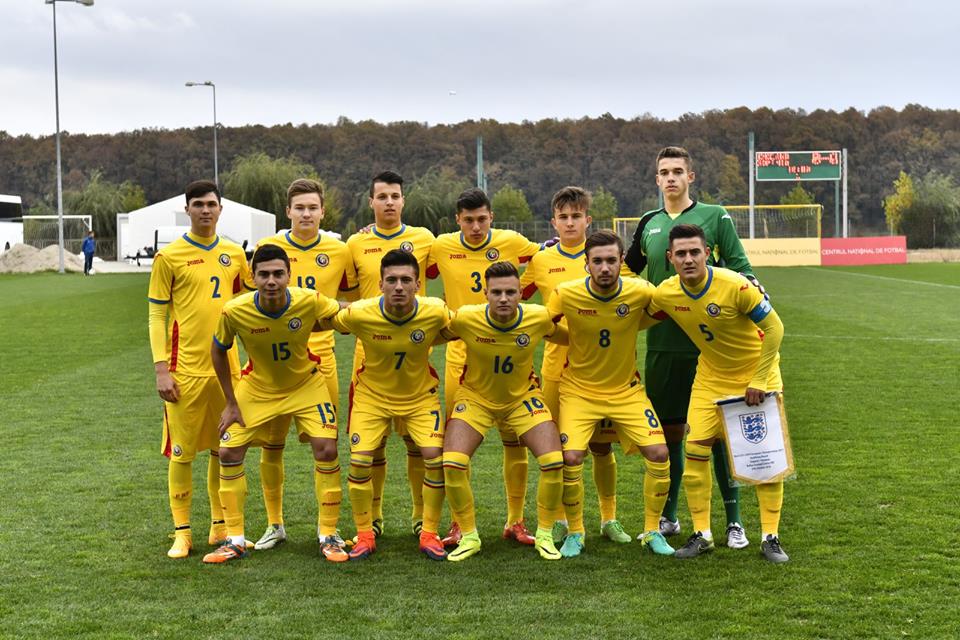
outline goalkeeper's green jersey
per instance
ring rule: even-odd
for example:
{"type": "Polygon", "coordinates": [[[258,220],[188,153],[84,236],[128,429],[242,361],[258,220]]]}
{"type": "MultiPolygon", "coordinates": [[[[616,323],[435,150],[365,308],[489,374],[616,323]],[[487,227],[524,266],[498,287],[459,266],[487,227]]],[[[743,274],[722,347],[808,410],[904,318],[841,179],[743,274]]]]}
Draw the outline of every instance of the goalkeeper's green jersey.
{"type": "MultiPolygon", "coordinates": [[[[665,255],[669,246],[669,232],[677,224],[691,224],[699,226],[705,234],[709,251],[708,264],[724,267],[733,271],[753,275],[753,270],[747,258],[730,215],[722,206],[695,202],[673,219],[663,208],[645,213],[641,218],[624,262],[638,275],[646,268],[646,279],[656,286],[677,273],[665,255]]],[[[683,331],[671,320],[665,320],[647,331],[647,350],[698,353],[697,349],[683,331]]]]}

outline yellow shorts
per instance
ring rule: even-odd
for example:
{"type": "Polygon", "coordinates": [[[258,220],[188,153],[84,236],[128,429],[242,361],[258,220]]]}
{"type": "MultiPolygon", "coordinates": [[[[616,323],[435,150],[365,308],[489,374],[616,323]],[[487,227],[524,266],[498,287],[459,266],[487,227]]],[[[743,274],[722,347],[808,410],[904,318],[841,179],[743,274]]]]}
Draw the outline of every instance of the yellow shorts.
{"type": "MultiPolygon", "coordinates": [[[[545,379],[542,383],[542,387],[545,401],[555,421],[559,423],[560,405],[559,380],[549,380],[545,379]]],[[[619,441],[619,436],[613,424],[610,420],[604,419],[600,424],[590,439],[590,443],[613,443],[619,441]]]]}
{"type": "Polygon", "coordinates": [[[225,405],[225,399],[216,377],[194,377],[179,375],[174,372],[173,377],[180,389],[180,398],[176,403],[164,402],[164,409],[161,454],[180,462],[189,462],[195,459],[197,451],[219,449],[218,427],[221,413],[225,405]]]}
{"type": "Polygon", "coordinates": [[[362,391],[357,391],[351,398],[348,431],[352,451],[375,451],[389,434],[391,423],[395,425],[403,424],[402,431],[398,425],[395,429],[399,435],[408,436],[420,447],[443,447],[444,419],[438,396],[435,392],[416,403],[408,405],[391,405],[387,398],[373,397],[362,391]]]}
{"type": "Polygon", "coordinates": [[[535,387],[526,394],[523,399],[512,405],[499,409],[492,408],[476,393],[464,387],[460,387],[455,398],[453,412],[449,418],[463,420],[484,437],[490,428],[499,428],[502,437],[505,433],[508,441],[514,440],[539,424],[551,421],[552,417],[541,390],[535,387]]]}
{"type": "Polygon", "coordinates": [[[640,452],[638,448],[665,443],[662,427],[650,402],[645,393],[642,383],[636,385],[615,395],[602,398],[586,398],[564,389],[560,396],[560,413],[559,428],[563,450],[583,451],[587,449],[594,436],[600,429],[603,420],[609,421],[625,452],[629,454],[640,452]]]}
{"type": "Polygon", "coordinates": [[[294,391],[285,395],[267,395],[251,386],[247,378],[242,378],[235,391],[245,426],[236,423],[230,426],[220,439],[220,446],[226,448],[237,448],[249,445],[256,446],[280,444],[284,442],[291,418],[295,424],[300,442],[306,442],[313,438],[337,439],[337,423],[336,410],[328,394],[325,379],[317,372],[310,377],[307,382],[294,391]]]}
{"type": "MultiPolygon", "coordinates": [[[[742,396],[751,380],[747,379],[738,381],[722,380],[709,376],[704,376],[699,369],[692,388],[687,418],[690,429],[687,440],[691,442],[721,438],[725,438],[720,414],[715,401],[734,396],[742,396]]],[[[771,370],[766,387],[766,391],[782,391],[782,381],[778,365],[771,370]]]]}

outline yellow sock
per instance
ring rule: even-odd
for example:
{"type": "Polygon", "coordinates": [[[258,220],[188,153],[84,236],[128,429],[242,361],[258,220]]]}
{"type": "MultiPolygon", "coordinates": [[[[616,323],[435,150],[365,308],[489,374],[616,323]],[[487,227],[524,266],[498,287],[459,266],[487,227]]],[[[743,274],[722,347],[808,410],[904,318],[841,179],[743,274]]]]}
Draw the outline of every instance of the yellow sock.
{"type": "Polygon", "coordinates": [[[221,465],[219,495],[223,508],[228,534],[232,537],[242,537],[244,533],[244,506],[247,493],[247,485],[243,461],[234,465],[221,465]]]}
{"type": "Polygon", "coordinates": [[[318,505],[318,535],[325,537],[336,533],[342,499],[342,491],[340,479],[341,475],[341,469],[338,457],[330,461],[314,461],[314,477],[315,493],[318,505]]]}
{"type": "Polygon", "coordinates": [[[659,519],[668,496],[670,485],[670,466],[669,458],[662,462],[655,462],[645,459],[645,472],[643,484],[644,506],[644,532],[659,531],[659,519]]]}
{"type": "Polygon", "coordinates": [[[601,523],[617,519],[617,460],[612,448],[609,452],[601,454],[593,451],[593,478],[596,486],[599,504],[601,523]]]}
{"type": "Polygon", "coordinates": [[[262,450],[260,461],[260,474],[265,508],[268,524],[283,524],[283,501],[285,476],[283,459],[284,445],[265,445],[262,450]]]}
{"type": "Polygon", "coordinates": [[[582,477],[583,463],[574,466],[564,465],[563,470],[563,491],[562,498],[565,514],[565,518],[568,522],[569,532],[585,534],[583,519],[583,497],[584,491],[582,477]]]}
{"type": "Polygon", "coordinates": [[[348,476],[348,489],[354,521],[358,532],[372,532],[372,513],[373,491],[371,479],[371,471],[373,463],[373,457],[369,455],[355,454],[350,455],[350,468],[348,476]]]}
{"type": "Polygon", "coordinates": [[[761,528],[763,536],[771,535],[778,536],[778,529],[781,513],[784,492],[783,489],[783,481],[773,483],[756,485],[760,514],[761,528]]]}
{"type": "Polygon", "coordinates": [[[517,440],[503,440],[503,476],[507,502],[507,523],[512,524],[524,519],[524,506],[527,486],[528,464],[527,448],[517,440]]]}
{"type": "Polygon", "coordinates": [[[189,528],[192,497],[192,462],[177,462],[171,459],[168,466],[168,489],[169,501],[174,523],[175,529],[179,530],[189,528]]]}
{"type": "Polygon", "coordinates": [[[224,511],[219,496],[220,468],[219,457],[217,451],[211,451],[208,461],[207,478],[207,488],[210,505],[211,521],[217,523],[224,521],[224,511]]]}
{"type": "Polygon", "coordinates": [[[695,531],[710,531],[712,482],[709,465],[712,448],[687,441],[685,445],[685,467],[683,477],[683,487],[686,493],[695,531]]]}
{"type": "Polygon", "coordinates": [[[469,471],[470,457],[464,453],[454,452],[444,452],[442,460],[447,499],[454,519],[459,523],[462,533],[466,534],[476,531],[476,527],[473,495],[470,483],[469,471]]]}
{"type": "Polygon", "coordinates": [[[424,462],[418,446],[414,442],[412,438],[404,437],[404,442],[407,448],[407,474],[412,503],[411,518],[414,521],[424,520],[423,484],[425,473],[424,462]]]}
{"type": "Polygon", "coordinates": [[[374,451],[372,459],[372,465],[370,474],[372,479],[371,484],[371,519],[376,519],[383,520],[382,498],[386,479],[387,467],[387,463],[385,446],[374,451]]]}
{"type": "Polygon", "coordinates": [[[423,521],[422,530],[429,533],[437,533],[442,510],[445,491],[443,460],[442,455],[432,458],[423,460],[425,472],[422,490],[423,502],[423,521]]]}
{"type": "Polygon", "coordinates": [[[563,504],[563,458],[560,450],[546,453],[537,457],[540,473],[538,481],[537,496],[538,529],[550,529],[554,523],[553,515],[563,504]]]}

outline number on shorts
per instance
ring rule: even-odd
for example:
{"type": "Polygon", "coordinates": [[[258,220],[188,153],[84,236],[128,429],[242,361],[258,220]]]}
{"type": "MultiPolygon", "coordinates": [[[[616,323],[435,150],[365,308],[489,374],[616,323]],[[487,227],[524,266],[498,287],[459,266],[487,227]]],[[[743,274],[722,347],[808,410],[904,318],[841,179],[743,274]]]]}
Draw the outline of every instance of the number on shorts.
{"type": "Polygon", "coordinates": [[[272,343],[273,361],[283,361],[289,359],[291,356],[291,352],[288,347],[288,342],[272,343]]]}
{"type": "Polygon", "coordinates": [[[439,431],[440,423],[440,413],[438,410],[434,410],[429,413],[434,416],[435,420],[435,424],[434,429],[435,432],[439,431]]]}
{"type": "Polygon", "coordinates": [[[480,292],[482,289],[481,274],[478,272],[474,272],[469,275],[474,280],[474,284],[469,291],[474,292],[480,292]]]}
{"type": "Polygon", "coordinates": [[[523,404],[529,413],[533,414],[535,409],[539,410],[544,408],[544,405],[542,401],[535,397],[533,397],[528,400],[524,400],[523,404]]]}
{"type": "Polygon", "coordinates": [[[318,410],[323,424],[335,424],[336,418],[335,410],[332,403],[325,403],[322,405],[317,405],[318,410]]]}
{"type": "Polygon", "coordinates": [[[220,281],[219,277],[215,276],[211,276],[210,280],[214,287],[213,293],[212,295],[212,299],[217,299],[221,297],[219,291],[220,285],[220,281]]]}
{"type": "Polygon", "coordinates": [[[395,371],[400,369],[406,354],[406,352],[395,352],[394,355],[398,357],[395,367],[395,371]]]}
{"type": "Polygon", "coordinates": [[[606,329],[601,329],[599,336],[599,347],[609,347],[611,343],[610,336],[610,331],[606,329]]]}
{"type": "Polygon", "coordinates": [[[705,335],[705,341],[709,342],[714,340],[715,335],[711,332],[706,324],[700,324],[699,327],[700,331],[705,335]]]}
{"type": "Polygon", "coordinates": [[[494,373],[501,373],[508,374],[513,371],[514,366],[511,360],[511,356],[506,356],[501,362],[501,357],[497,354],[494,361],[494,373]]]}
{"type": "Polygon", "coordinates": [[[652,428],[659,428],[659,423],[657,417],[654,411],[648,408],[644,411],[644,415],[648,421],[648,425],[652,428]]]}
{"type": "Polygon", "coordinates": [[[316,289],[316,280],[314,276],[309,276],[309,275],[305,277],[299,275],[297,281],[297,286],[312,289],[316,289]]]}

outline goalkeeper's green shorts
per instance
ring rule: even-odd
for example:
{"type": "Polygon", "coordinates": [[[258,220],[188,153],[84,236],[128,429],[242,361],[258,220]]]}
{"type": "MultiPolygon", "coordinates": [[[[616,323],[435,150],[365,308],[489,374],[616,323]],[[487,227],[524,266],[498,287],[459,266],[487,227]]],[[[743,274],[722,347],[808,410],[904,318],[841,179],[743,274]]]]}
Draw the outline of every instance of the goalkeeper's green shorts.
{"type": "Polygon", "coordinates": [[[683,424],[687,422],[687,413],[691,395],[691,391],[696,373],[698,357],[698,353],[655,351],[646,352],[644,380],[648,396],[662,425],[683,424]]]}

